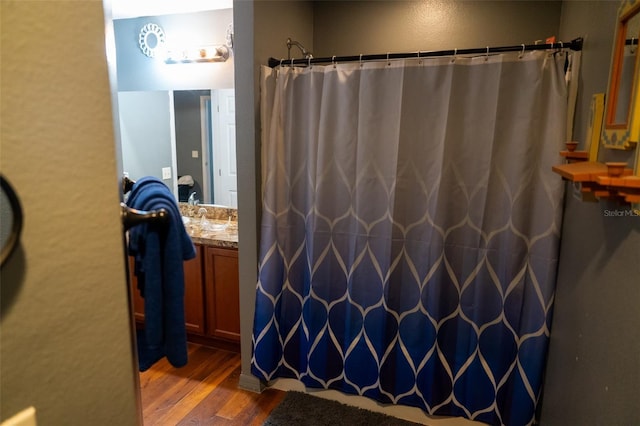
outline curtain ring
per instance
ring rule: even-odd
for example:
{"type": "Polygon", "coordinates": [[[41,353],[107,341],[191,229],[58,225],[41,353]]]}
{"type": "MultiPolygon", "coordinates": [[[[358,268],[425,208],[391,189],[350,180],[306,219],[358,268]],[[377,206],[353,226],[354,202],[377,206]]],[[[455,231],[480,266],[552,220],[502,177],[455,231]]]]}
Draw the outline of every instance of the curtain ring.
{"type": "Polygon", "coordinates": [[[280,61],[278,68],[276,68],[276,79],[277,79],[282,71],[282,64],[284,60],[285,59],[281,58],[280,61]]]}
{"type": "Polygon", "coordinates": [[[417,57],[419,65],[420,64],[422,64],[422,59],[420,57],[421,52],[420,49],[417,53],[417,57]]]}
{"type": "Polygon", "coordinates": [[[631,55],[635,54],[635,52],[634,45],[638,46],[637,45],[637,39],[633,37],[631,39],[630,49],[630,53],[631,55]],[[635,44],[634,43],[635,41],[635,44]]]}
{"type": "Polygon", "coordinates": [[[388,51],[387,53],[387,57],[386,55],[387,61],[387,65],[390,66],[391,64],[389,58],[390,53],[388,51]]]}
{"type": "Polygon", "coordinates": [[[311,61],[311,57],[309,57],[308,60],[308,68],[310,69],[312,68],[311,61]]]}
{"type": "Polygon", "coordinates": [[[332,56],[332,64],[334,69],[336,68],[336,64],[335,60],[336,56],[334,56],[336,55],[332,56]]]}
{"type": "Polygon", "coordinates": [[[485,61],[487,61],[489,56],[489,46],[487,46],[486,49],[485,61]]]}
{"type": "Polygon", "coordinates": [[[362,56],[364,55],[360,54],[359,57],[359,63],[361,68],[363,67],[362,56]]]}
{"type": "Polygon", "coordinates": [[[291,58],[291,63],[290,65],[293,69],[294,65],[294,58],[291,58]]]}
{"type": "Polygon", "coordinates": [[[451,60],[451,63],[454,63],[456,61],[457,57],[457,48],[454,48],[454,54],[451,60]]]}

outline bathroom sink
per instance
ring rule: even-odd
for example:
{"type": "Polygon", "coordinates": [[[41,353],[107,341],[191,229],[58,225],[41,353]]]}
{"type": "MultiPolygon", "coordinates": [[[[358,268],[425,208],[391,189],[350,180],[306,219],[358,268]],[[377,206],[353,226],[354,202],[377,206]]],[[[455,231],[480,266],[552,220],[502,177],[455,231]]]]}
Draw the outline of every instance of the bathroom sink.
{"type": "Polygon", "coordinates": [[[226,240],[237,238],[237,222],[233,221],[210,220],[210,219],[194,217],[182,216],[183,223],[188,234],[193,237],[226,240]]]}
{"type": "Polygon", "coordinates": [[[218,232],[225,231],[228,225],[224,224],[220,224],[208,223],[203,226],[204,230],[212,232],[218,232]]]}

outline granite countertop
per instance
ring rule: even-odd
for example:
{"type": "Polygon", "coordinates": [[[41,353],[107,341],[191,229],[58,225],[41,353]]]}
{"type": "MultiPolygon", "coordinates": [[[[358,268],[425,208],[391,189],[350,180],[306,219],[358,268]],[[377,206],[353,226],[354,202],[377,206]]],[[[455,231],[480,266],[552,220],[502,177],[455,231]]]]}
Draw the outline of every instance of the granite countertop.
{"type": "MultiPolygon", "coordinates": [[[[202,229],[199,224],[192,225],[188,224],[185,224],[185,228],[194,243],[213,247],[238,249],[238,235],[236,222],[232,222],[231,225],[232,230],[224,229],[211,231],[202,229]]],[[[228,225],[227,221],[209,220],[210,223],[217,227],[222,227],[228,225]]]]}
{"type": "Polygon", "coordinates": [[[194,243],[204,245],[215,247],[237,249],[238,245],[237,209],[230,208],[212,205],[200,205],[194,206],[183,203],[179,203],[181,213],[185,222],[185,228],[194,243]],[[205,222],[204,228],[201,222],[204,216],[205,222]]]}

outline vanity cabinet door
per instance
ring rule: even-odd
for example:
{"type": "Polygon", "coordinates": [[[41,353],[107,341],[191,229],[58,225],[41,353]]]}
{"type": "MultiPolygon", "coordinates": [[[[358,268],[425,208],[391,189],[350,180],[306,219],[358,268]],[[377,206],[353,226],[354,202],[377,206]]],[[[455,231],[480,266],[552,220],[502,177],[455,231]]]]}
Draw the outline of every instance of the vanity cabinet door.
{"type": "MultiPolygon", "coordinates": [[[[183,262],[185,291],[184,299],[185,309],[185,327],[188,333],[204,334],[205,330],[205,326],[204,303],[202,278],[203,274],[203,247],[196,244],[196,258],[183,262]]],[[[140,295],[137,285],[137,279],[134,273],[134,258],[129,256],[129,273],[133,303],[134,317],[137,323],[144,324],[144,300],[140,295]]]]}
{"type": "Polygon", "coordinates": [[[137,278],[134,272],[135,261],[134,257],[130,256],[128,257],[129,263],[129,281],[130,287],[131,297],[133,304],[133,308],[134,318],[137,324],[138,323],[144,324],[144,300],[140,294],[138,289],[137,278]]]}
{"type": "Polygon", "coordinates": [[[183,263],[184,275],[185,293],[184,297],[185,309],[185,326],[188,333],[205,334],[205,313],[203,285],[203,247],[199,245],[195,245],[196,251],[196,257],[183,263]]]}
{"type": "Polygon", "coordinates": [[[237,249],[226,249],[210,247],[205,247],[205,286],[207,321],[207,335],[235,342],[240,342],[239,288],[238,255],[237,249]]]}

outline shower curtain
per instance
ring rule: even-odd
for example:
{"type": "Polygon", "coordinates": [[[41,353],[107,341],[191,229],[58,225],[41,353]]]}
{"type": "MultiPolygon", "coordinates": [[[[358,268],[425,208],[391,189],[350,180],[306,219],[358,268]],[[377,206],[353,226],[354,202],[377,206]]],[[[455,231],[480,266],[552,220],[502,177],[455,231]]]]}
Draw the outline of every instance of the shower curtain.
{"type": "Polygon", "coordinates": [[[536,51],[523,53],[339,64],[261,69],[262,168],[262,222],[253,345],[252,373],[266,381],[284,377],[296,379],[313,388],[334,389],[387,403],[417,406],[432,415],[462,416],[491,424],[522,425],[534,422],[546,356],[553,301],[564,188],[561,180],[551,172],[566,135],[567,89],[564,74],[567,52],[536,51]]]}

